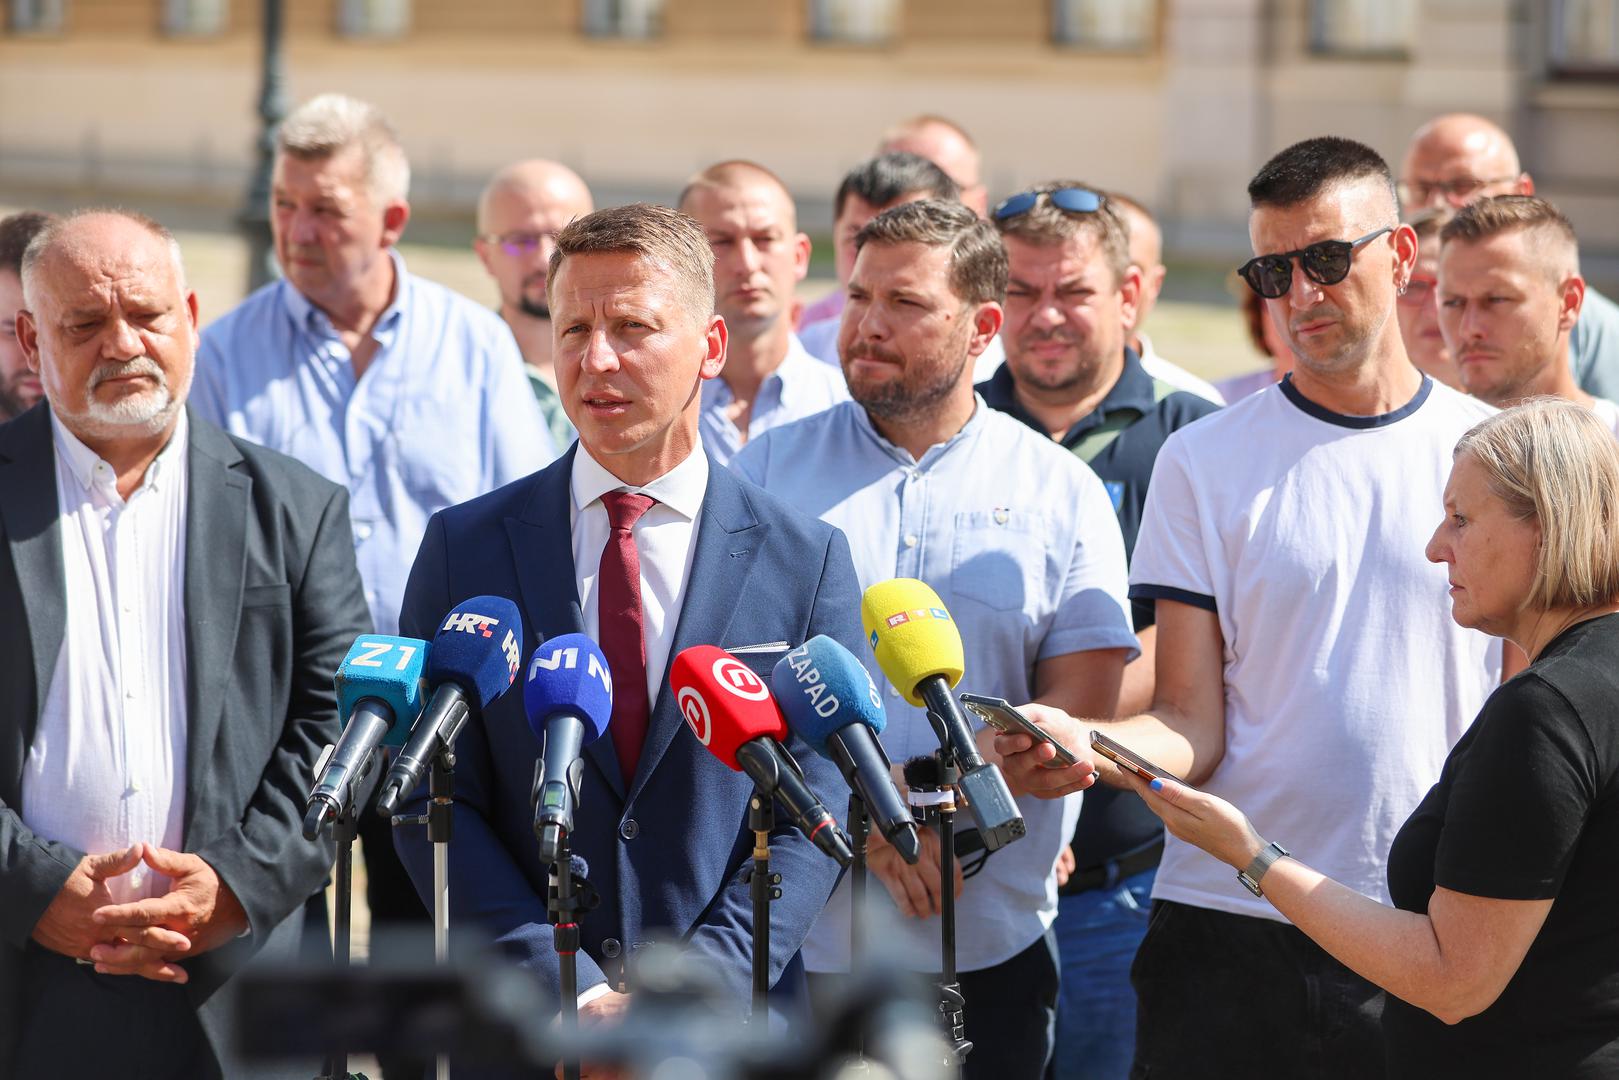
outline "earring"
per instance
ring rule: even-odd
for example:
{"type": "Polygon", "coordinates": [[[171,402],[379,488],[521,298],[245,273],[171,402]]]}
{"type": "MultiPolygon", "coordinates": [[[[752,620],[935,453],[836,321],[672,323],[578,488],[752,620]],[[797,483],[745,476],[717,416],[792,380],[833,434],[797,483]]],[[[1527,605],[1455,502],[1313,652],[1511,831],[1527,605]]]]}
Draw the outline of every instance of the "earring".
{"type": "Polygon", "coordinates": [[[1398,286],[1397,293],[1400,297],[1406,295],[1408,283],[1403,283],[1398,286]]]}

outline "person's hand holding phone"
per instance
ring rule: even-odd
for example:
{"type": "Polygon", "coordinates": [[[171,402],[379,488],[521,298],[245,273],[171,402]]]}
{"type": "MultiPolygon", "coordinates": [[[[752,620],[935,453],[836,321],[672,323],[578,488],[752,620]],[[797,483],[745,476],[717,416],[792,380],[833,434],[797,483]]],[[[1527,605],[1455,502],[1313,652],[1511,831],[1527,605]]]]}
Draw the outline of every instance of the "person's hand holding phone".
{"type": "Polygon", "coordinates": [[[1238,870],[1248,867],[1266,845],[1245,815],[1229,802],[1165,776],[1149,781],[1132,772],[1125,774],[1127,785],[1141,796],[1147,807],[1161,818],[1169,832],[1238,870]]]}
{"type": "Polygon", "coordinates": [[[1035,703],[1018,706],[1018,712],[1070,750],[1076,759],[1075,764],[1065,767],[1051,767],[1058,753],[1050,744],[1023,733],[998,734],[993,742],[1002,762],[1002,769],[1009,783],[1019,790],[1040,798],[1056,798],[1091,787],[1098,778],[1096,758],[1088,743],[1089,725],[1056,708],[1035,703]]]}

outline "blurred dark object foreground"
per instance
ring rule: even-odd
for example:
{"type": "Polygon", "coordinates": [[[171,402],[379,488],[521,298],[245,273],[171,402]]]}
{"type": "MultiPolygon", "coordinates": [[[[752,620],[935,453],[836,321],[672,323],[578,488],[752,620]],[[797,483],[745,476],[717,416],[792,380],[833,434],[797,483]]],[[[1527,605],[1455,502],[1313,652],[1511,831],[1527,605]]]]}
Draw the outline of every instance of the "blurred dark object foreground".
{"type": "Polygon", "coordinates": [[[426,1061],[443,1052],[468,1065],[506,1066],[548,1075],[567,1048],[586,1061],[622,1067],[632,1076],[648,1076],[661,1062],[692,1062],[708,1080],[815,1080],[856,1068],[864,1075],[908,1080],[942,1080],[953,1075],[928,982],[876,957],[865,972],[851,977],[840,1008],[813,1029],[777,1019],[769,1024],[747,1024],[704,960],[673,947],[648,949],[637,962],[635,1002],[622,1025],[579,1031],[567,1047],[555,1024],[556,1001],[538,982],[490,948],[452,939],[450,964],[441,967],[387,959],[420,954],[420,950],[397,947],[397,936],[373,940],[370,964],[341,970],[308,965],[247,972],[237,980],[235,1007],[240,1054],[250,1059],[319,1055],[338,1047],[348,1052],[398,1055],[426,1061]]]}

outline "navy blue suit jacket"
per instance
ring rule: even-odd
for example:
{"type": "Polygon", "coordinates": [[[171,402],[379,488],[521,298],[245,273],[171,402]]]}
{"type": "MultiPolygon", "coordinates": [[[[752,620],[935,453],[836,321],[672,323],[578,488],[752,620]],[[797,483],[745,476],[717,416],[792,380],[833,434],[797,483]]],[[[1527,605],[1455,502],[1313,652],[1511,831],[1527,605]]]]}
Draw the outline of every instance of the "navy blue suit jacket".
{"type": "MultiPolygon", "coordinates": [[[[609,734],[586,747],[572,850],[585,858],[603,903],[580,920],[579,990],[618,979],[625,956],[654,937],[676,937],[712,956],[740,1004],[751,986],[751,899],[743,878],[753,843],[745,822],[752,781],[718,761],[689,731],[666,683],[657,694],[637,774],[625,782],[609,734]]],[[[860,654],[860,592],[844,534],[795,510],[711,462],[709,483],[694,535],[696,552],[670,655],[700,643],[729,649],[776,642],[796,645],[823,632],[860,654]]],[[[432,517],[402,601],[401,633],[430,640],[454,605],[475,595],[505,595],[522,609],[525,660],[543,639],[584,630],[570,532],[570,478],[576,447],[541,472],[432,517]]],[[[529,798],[539,741],[528,727],[518,685],[462,730],[456,745],[454,836],[450,846],[451,918],[487,933],[555,990],[560,976],[545,904],[547,869],[538,859],[529,798]]],[[[771,975],[773,983],[796,953],[835,885],[839,869],[777,813],[770,867],[782,875],[783,896],[772,904],[771,975]]],[[[794,737],[788,746],[827,807],[841,819],[849,795],[836,768],[794,737]]],[[[396,829],[396,845],[417,889],[431,901],[431,847],[422,828],[396,829]]],[[[786,647],[738,656],[766,680],[786,647]]]]}

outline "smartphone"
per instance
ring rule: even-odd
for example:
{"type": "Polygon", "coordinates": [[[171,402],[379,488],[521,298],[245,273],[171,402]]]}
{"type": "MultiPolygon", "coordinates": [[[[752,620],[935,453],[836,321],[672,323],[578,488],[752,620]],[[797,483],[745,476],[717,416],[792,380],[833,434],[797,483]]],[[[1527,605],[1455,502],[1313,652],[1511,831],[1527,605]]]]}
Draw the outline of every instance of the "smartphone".
{"type": "Polygon", "coordinates": [[[992,727],[1005,734],[1023,733],[1051,745],[1056,753],[1056,758],[1043,764],[1049,768],[1065,768],[1078,763],[1076,756],[1048,733],[1026,718],[1003,699],[965,693],[959,696],[962,704],[992,727]]]}
{"type": "Polygon", "coordinates": [[[1100,732],[1092,729],[1090,736],[1092,748],[1121,767],[1148,781],[1161,777],[1167,777],[1180,783],[1179,778],[1129,750],[1100,732]]]}

